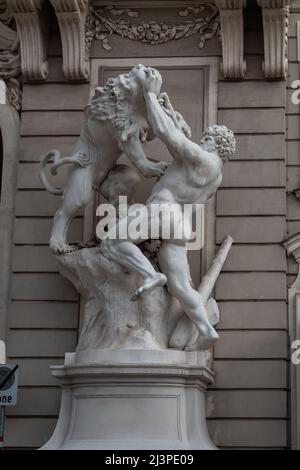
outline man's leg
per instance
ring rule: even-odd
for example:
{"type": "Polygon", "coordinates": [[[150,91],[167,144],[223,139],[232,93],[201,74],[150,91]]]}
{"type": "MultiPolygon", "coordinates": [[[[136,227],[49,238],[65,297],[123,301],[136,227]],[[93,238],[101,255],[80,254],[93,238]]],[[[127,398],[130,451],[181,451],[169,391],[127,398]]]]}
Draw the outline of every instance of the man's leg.
{"type": "Polygon", "coordinates": [[[215,330],[211,325],[208,319],[206,308],[199,293],[192,287],[190,280],[190,272],[187,257],[187,252],[185,246],[176,244],[168,241],[163,241],[162,246],[159,252],[159,261],[161,269],[167,277],[167,285],[169,290],[179,301],[184,311],[191,319],[199,331],[199,336],[197,340],[189,349],[191,350],[202,349],[206,349],[212,345],[219,337],[215,330]]]}
{"type": "Polygon", "coordinates": [[[122,218],[116,226],[117,230],[116,233],[124,233],[124,231],[127,227],[127,240],[115,239],[108,233],[106,238],[101,242],[101,251],[105,257],[114,261],[121,265],[128,270],[137,274],[143,278],[143,285],[133,293],[131,300],[137,300],[146,293],[151,291],[157,287],[166,284],[167,280],[165,275],[156,271],[148,259],[136,245],[147,239],[142,237],[135,239],[131,239],[128,233],[128,228],[134,217],[129,215],[128,217],[122,218]]]}

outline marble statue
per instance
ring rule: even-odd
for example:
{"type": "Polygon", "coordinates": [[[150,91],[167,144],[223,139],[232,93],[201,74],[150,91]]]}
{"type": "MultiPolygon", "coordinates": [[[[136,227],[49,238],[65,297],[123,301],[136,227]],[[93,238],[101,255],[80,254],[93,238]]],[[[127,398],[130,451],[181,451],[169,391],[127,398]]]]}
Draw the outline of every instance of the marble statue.
{"type": "Polygon", "coordinates": [[[40,179],[45,188],[52,194],[63,195],[63,202],[61,208],[56,212],[50,239],[50,247],[54,253],[67,253],[77,250],[76,246],[69,245],[66,238],[69,225],[72,219],[80,209],[86,207],[91,198],[93,187],[99,187],[124,151],[132,162],[145,177],[161,176],[167,165],[164,161],[157,162],[149,161],[144,154],[142,143],[148,138],[149,127],[147,117],[147,112],[142,91],[142,84],[145,79],[144,67],[138,64],[128,73],[108,80],[104,87],[97,87],[94,96],[85,109],[85,119],[81,133],[71,156],[61,157],[59,150],[51,150],[42,157],[40,167],[40,179]],[[54,157],[51,171],[54,176],[60,166],[66,164],[72,164],[67,184],[64,190],[53,187],[47,179],[45,171],[47,162],[54,157]]]}
{"type": "MultiPolygon", "coordinates": [[[[108,258],[119,263],[125,268],[138,274],[143,280],[142,284],[134,293],[131,299],[136,300],[158,287],[167,283],[168,291],[177,298],[185,312],[197,327],[199,333],[198,340],[189,349],[206,349],[219,337],[210,323],[201,296],[191,285],[191,277],[187,257],[186,244],[190,238],[191,230],[190,226],[191,222],[183,216],[183,204],[202,204],[214,194],[221,183],[222,177],[221,171],[224,163],[235,153],[235,141],[233,133],[224,126],[211,126],[205,132],[199,145],[190,140],[174,123],[163,109],[163,106],[171,112],[171,107],[167,95],[162,96],[164,103],[162,107],[158,99],[162,82],[159,72],[151,68],[144,68],[146,78],[143,82],[143,88],[150,126],[153,132],[167,147],[174,159],[172,164],[166,169],[164,174],[154,186],[151,194],[146,203],[146,207],[155,204],[161,206],[172,205],[177,212],[174,218],[177,225],[182,223],[182,238],[172,238],[175,228],[171,228],[171,238],[163,239],[159,252],[159,264],[163,273],[157,272],[149,261],[137,246],[143,239],[131,239],[129,233],[126,240],[111,238],[109,232],[101,245],[101,251],[108,258]]],[[[156,221],[152,220],[152,211],[145,211],[144,216],[150,224],[163,222],[155,212],[156,221]]],[[[128,220],[122,219],[119,224],[131,225],[128,220]]],[[[128,219],[136,216],[129,214],[128,219]]],[[[159,236],[163,238],[162,229],[159,236]]]]}
{"type": "Polygon", "coordinates": [[[221,183],[223,165],[235,153],[235,136],[226,126],[212,125],[207,128],[198,144],[191,140],[191,131],[181,114],[174,109],[166,92],[161,93],[162,79],[157,69],[138,65],[127,74],[108,81],[104,88],[98,87],[85,112],[85,124],[72,156],[62,158],[58,151],[51,151],[42,158],[40,172],[42,182],[51,193],[62,194],[47,182],[45,165],[53,156],[52,173],[67,162],[72,164],[62,206],[55,215],[50,244],[61,274],[71,281],[81,296],[81,324],[76,352],[66,353],[64,365],[52,366],[52,372],[63,384],[61,408],[56,428],[45,449],[215,449],[206,426],[204,391],[213,380],[212,363],[212,346],[219,337],[214,327],[219,321],[218,305],[213,296],[214,287],[233,242],[229,235],[225,238],[199,286],[193,287],[187,256],[188,243],[192,236],[191,212],[183,211],[188,204],[194,210],[214,195],[221,183]],[[78,209],[86,206],[94,187],[115,211],[116,218],[102,218],[104,235],[100,237],[96,227],[95,241],[74,246],[68,245],[66,237],[68,225],[78,209]],[[164,162],[154,162],[146,158],[142,145],[145,140],[160,139],[174,159],[169,165],[164,162]],[[132,203],[141,177],[157,176],[146,203],[134,212],[132,203]],[[138,219],[148,227],[156,226],[157,234],[131,234],[130,225],[138,219]],[[116,163],[123,151],[131,161],[131,166],[116,163]],[[172,218],[164,220],[165,210],[172,212],[172,218]],[[127,211],[119,203],[126,196],[127,211]]]}

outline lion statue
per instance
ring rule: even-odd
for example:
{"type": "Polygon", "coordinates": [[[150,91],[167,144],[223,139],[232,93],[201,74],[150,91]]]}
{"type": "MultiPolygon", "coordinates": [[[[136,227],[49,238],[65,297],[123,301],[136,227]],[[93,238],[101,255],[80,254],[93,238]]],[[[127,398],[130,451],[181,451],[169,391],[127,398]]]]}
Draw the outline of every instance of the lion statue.
{"type": "MultiPolygon", "coordinates": [[[[144,177],[160,177],[167,167],[167,163],[163,161],[157,162],[148,160],[144,153],[142,144],[147,140],[151,140],[155,137],[149,127],[146,108],[143,96],[143,85],[147,75],[147,68],[140,64],[133,67],[128,74],[124,74],[108,80],[104,87],[97,87],[94,95],[85,109],[85,118],[82,130],[71,156],[62,157],[58,150],[51,150],[41,158],[39,175],[42,183],[46,190],[53,194],[64,196],[62,205],[55,214],[49,245],[52,251],[57,254],[70,253],[79,247],[67,244],[67,232],[71,221],[80,209],[85,208],[90,201],[93,189],[99,189],[110,171],[115,165],[120,156],[125,153],[144,177]],[[66,164],[71,164],[67,183],[64,189],[55,188],[49,182],[46,175],[46,164],[53,158],[51,172],[54,176],[60,166],[66,164]]],[[[160,101],[163,108],[173,119],[176,125],[181,128],[185,133],[189,133],[189,129],[182,116],[173,109],[166,93],[162,93],[160,101]]]]}
{"type": "Polygon", "coordinates": [[[152,162],[147,159],[143,150],[142,143],[146,140],[148,132],[147,113],[143,98],[142,88],[146,67],[137,64],[128,74],[109,79],[104,87],[97,87],[94,96],[86,107],[84,124],[79,138],[71,156],[62,158],[59,151],[52,150],[42,157],[40,167],[40,178],[44,186],[50,193],[63,195],[63,202],[61,208],[56,212],[50,239],[50,247],[54,253],[66,253],[76,250],[75,246],[67,245],[67,233],[70,222],[80,209],[86,207],[91,198],[93,187],[97,188],[102,184],[108,173],[115,165],[122,153],[126,154],[137,169],[146,177],[156,177],[162,175],[167,166],[165,162],[152,162]],[[47,179],[45,170],[47,163],[51,158],[55,158],[51,168],[51,173],[55,175],[59,166],[72,163],[67,184],[64,190],[53,187],[47,179]]]}

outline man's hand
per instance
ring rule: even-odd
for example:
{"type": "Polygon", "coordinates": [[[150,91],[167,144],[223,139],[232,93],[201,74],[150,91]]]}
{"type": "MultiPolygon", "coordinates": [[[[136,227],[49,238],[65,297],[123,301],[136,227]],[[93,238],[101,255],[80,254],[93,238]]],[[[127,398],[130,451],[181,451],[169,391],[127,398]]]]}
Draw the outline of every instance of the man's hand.
{"type": "Polygon", "coordinates": [[[169,112],[168,114],[174,113],[174,110],[169,97],[167,93],[166,92],[162,92],[158,97],[158,100],[162,107],[163,106],[167,112],[169,112]]]}
{"type": "Polygon", "coordinates": [[[147,68],[145,72],[146,76],[146,79],[143,86],[144,94],[154,93],[157,97],[160,93],[161,88],[162,84],[162,79],[160,73],[156,70],[151,68],[147,68]]]}

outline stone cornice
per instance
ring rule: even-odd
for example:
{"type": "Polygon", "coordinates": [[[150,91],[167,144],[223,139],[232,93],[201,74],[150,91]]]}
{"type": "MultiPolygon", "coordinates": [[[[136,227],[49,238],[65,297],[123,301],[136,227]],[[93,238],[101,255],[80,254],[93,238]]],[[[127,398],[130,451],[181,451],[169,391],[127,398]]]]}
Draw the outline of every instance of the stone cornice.
{"type": "Polygon", "coordinates": [[[246,5],[246,0],[214,0],[219,9],[221,26],[222,48],[223,60],[221,66],[223,77],[227,79],[231,79],[244,78],[246,71],[246,64],[244,58],[244,32],[243,9],[246,5]]]}
{"type": "MultiPolygon", "coordinates": [[[[104,49],[108,52],[112,49],[109,43],[110,33],[155,45],[190,36],[199,32],[199,47],[203,47],[206,41],[220,32],[221,24],[222,52],[223,58],[221,68],[224,79],[241,79],[245,77],[246,67],[244,56],[244,9],[248,0],[141,0],[49,0],[54,8],[60,28],[63,52],[63,69],[66,79],[72,81],[88,80],[89,74],[89,47],[94,39],[100,40],[104,49]],[[126,14],[130,7],[137,8],[136,17],[140,9],[177,8],[180,16],[180,6],[186,13],[182,21],[172,23],[156,21],[157,31],[151,35],[151,31],[140,31],[145,23],[132,18],[126,14]],[[217,10],[203,14],[208,24],[202,26],[201,11],[206,4],[208,8],[217,10]],[[94,25],[92,11],[101,16],[100,20],[96,16],[94,25]],[[125,12],[119,21],[118,15],[120,11],[125,12]],[[164,28],[159,33],[159,38],[155,39],[159,28],[164,28]],[[113,16],[108,12],[116,6],[113,16]],[[136,23],[139,23],[139,30],[136,34],[136,23]],[[107,32],[105,24],[109,22],[107,32]]],[[[48,77],[48,66],[45,45],[46,41],[41,14],[45,0],[12,0],[5,2],[16,23],[21,52],[21,70],[26,81],[42,81],[48,77]]],[[[295,9],[300,2],[292,2],[288,0],[256,0],[262,11],[264,35],[264,60],[263,67],[266,79],[279,79],[286,78],[287,70],[287,59],[286,55],[289,7],[290,3],[295,9]]],[[[4,0],[0,0],[0,5],[5,5],[4,0]]]]}
{"type": "Polygon", "coordinates": [[[287,57],[287,53],[289,14],[289,0],[257,0],[258,5],[262,8],[263,27],[264,37],[264,59],[263,68],[266,79],[275,79],[286,78],[288,65],[287,57]]]}
{"type": "Polygon", "coordinates": [[[86,80],[89,75],[89,70],[88,53],[85,40],[85,24],[87,15],[89,10],[90,0],[50,0],[53,7],[56,13],[60,29],[63,52],[63,71],[67,80],[86,80]]]}
{"type": "Polygon", "coordinates": [[[43,0],[10,0],[9,4],[16,23],[20,41],[21,53],[21,67],[24,78],[30,81],[36,81],[45,80],[48,75],[48,67],[46,51],[46,43],[40,14],[43,2],[43,0]]]}

